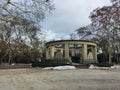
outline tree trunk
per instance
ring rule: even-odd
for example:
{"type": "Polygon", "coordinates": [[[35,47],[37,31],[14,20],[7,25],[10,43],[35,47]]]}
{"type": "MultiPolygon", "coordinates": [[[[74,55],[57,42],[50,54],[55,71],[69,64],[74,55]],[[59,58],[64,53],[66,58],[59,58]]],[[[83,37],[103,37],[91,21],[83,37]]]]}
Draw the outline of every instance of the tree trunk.
{"type": "Polygon", "coordinates": [[[108,56],[109,64],[113,63],[112,62],[111,58],[112,54],[112,50],[109,42],[108,52],[108,56]]]}
{"type": "Polygon", "coordinates": [[[111,57],[111,52],[108,53],[109,59],[109,64],[113,63],[112,62],[111,57]]]}

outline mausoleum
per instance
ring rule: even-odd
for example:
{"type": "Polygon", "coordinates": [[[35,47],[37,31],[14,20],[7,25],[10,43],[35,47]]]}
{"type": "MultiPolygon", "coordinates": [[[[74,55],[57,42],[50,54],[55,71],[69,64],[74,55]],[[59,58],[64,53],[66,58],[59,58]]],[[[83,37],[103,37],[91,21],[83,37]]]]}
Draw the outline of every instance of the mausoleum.
{"type": "Polygon", "coordinates": [[[46,51],[45,49],[46,56],[46,60],[57,60],[55,59],[60,60],[65,59],[69,61],[70,62],[72,62],[78,60],[78,63],[92,63],[97,62],[97,43],[92,41],[80,40],[58,40],[56,41],[51,41],[46,43],[46,51]]]}

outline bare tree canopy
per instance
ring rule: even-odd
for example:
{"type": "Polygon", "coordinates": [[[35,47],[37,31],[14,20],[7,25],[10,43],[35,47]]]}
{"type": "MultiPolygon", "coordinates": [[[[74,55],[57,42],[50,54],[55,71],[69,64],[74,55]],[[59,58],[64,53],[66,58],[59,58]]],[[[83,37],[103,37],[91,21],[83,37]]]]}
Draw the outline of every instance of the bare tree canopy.
{"type": "Polygon", "coordinates": [[[12,18],[16,17],[20,16],[19,17],[28,19],[35,22],[37,21],[41,21],[45,16],[45,13],[52,10],[53,9],[53,5],[51,0],[46,0],[48,1],[44,0],[28,0],[30,1],[26,0],[1,0],[0,3],[0,19],[4,21],[8,20],[12,20],[12,18]]]}
{"type": "Polygon", "coordinates": [[[120,52],[118,48],[120,48],[120,39],[119,41],[120,35],[120,0],[111,0],[111,4],[110,6],[106,6],[99,8],[98,8],[94,10],[90,13],[90,18],[92,22],[90,25],[84,27],[80,27],[77,31],[77,32],[79,35],[83,34],[81,35],[85,34],[88,38],[89,35],[93,35],[95,37],[94,40],[98,40],[99,42],[100,43],[104,41],[105,41],[104,44],[105,45],[99,44],[100,45],[101,45],[105,47],[104,49],[106,48],[109,55],[109,63],[111,63],[111,55],[114,51],[114,53],[116,52],[120,52]],[[95,39],[96,38],[98,39],[95,39]]]}
{"type": "Polygon", "coordinates": [[[12,63],[14,58],[21,55],[23,56],[26,55],[30,57],[34,58],[34,61],[35,59],[40,57],[40,52],[43,47],[44,38],[42,38],[42,32],[40,28],[40,22],[45,18],[45,14],[50,11],[54,9],[53,6],[52,1],[50,0],[0,0],[0,55],[1,53],[0,59],[0,63],[6,59],[7,59],[9,63],[12,63]]]}

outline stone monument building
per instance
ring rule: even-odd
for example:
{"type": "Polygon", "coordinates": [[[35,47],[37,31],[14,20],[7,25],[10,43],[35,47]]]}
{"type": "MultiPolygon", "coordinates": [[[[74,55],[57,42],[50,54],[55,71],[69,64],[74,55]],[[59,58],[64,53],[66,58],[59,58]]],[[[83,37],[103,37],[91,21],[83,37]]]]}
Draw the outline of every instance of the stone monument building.
{"type": "Polygon", "coordinates": [[[97,43],[92,41],[80,40],[58,40],[56,41],[51,41],[46,43],[46,51],[45,49],[46,56],[46,60],[54,60],[58,59],[58,60],[63,59],[70,60],[68,61],[72,62],[72,57],[78,57],[79,59],[79,63],[92,63],[97,62],[97,43]]]}

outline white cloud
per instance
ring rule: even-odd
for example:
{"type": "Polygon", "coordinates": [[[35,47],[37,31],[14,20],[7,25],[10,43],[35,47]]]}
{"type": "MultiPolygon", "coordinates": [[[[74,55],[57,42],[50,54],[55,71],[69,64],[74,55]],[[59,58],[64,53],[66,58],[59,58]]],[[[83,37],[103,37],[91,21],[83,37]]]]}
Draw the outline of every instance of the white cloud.
{"type": "Polygon", "coordinates": [[[88,25],[90,23],[90,19],[88,18],[90,13],[94,9],[98,7],[101,7],[105,5],[108,5],[110,0],[54,0],[55,6],[56,9],[54,10],[52,14],[48,14],[46,17],[46,18],[42,24],[44,29],[48,30],[48,33],[49,31],[51,35],[52,33],[52,39],[54,36],[54,39],[62,37],[65,37],[62,35],[66,35],[65,36],[71,33],[75,30],[81,26],[88,25]]]}
{"type": "Polygon", "coordinates": [[[44,30],[44,32],[43,32],[46,38],[45,40],[49,41],[54,39],[55,37],[55,33],[53,31],[49,30],[44,30]]]}

